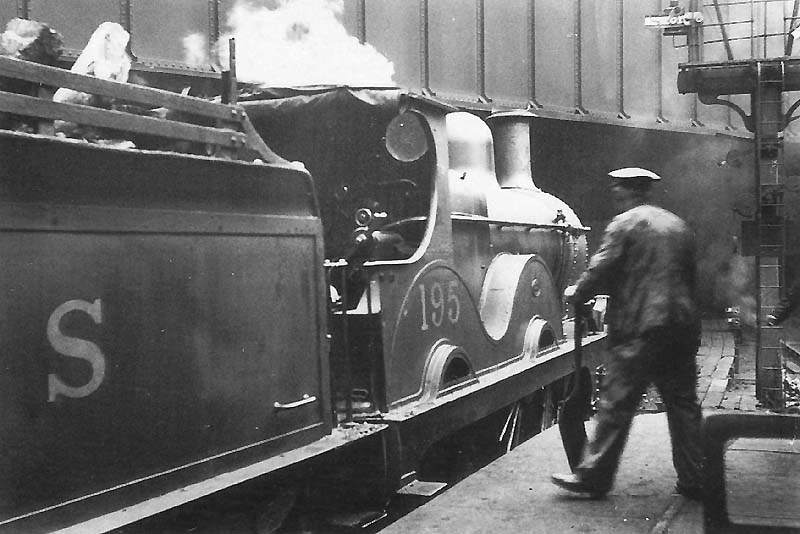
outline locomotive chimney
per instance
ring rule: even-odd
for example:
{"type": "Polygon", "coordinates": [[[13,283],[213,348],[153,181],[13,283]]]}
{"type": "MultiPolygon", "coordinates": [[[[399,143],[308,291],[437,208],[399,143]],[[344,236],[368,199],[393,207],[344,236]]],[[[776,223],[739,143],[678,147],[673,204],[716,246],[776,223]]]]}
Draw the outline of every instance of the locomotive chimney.
{"type": "Polygon", "coordinates": [[[535,115],[521,110],[496,113],[488,117],[487,121],[492,131],[494,142],[496,176],[501,188],[517,188],[538,190],[533,180],[532,175],[529,120],[535,115]]]}

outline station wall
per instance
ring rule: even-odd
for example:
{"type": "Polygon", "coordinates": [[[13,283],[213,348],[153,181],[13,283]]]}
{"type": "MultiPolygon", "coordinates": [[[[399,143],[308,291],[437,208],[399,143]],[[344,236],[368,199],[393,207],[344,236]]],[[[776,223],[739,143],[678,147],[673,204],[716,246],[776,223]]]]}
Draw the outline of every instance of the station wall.
{"type": "MultiPolygon", "coordinates": [[[[544,116],[577,117],[655,128],[704,128],[743,131],[743,121],[726,107],[699,105],[694,95],[680,95],[677,91],[678,64],[688,60],[685,36],[663,36],[660,30],[644,27],[645,16],[660,14],[670,3],[666,0],[301,0],[308,9],[334,9],[349,34],[374,47],[394,64],[396,85],[432,94],[468,107],[509,108],[532,107],[544,116]]],[[[77,55],[100,22],[118,21],[131,32],[131,49],[141,67],[213,72],[211,64],[199,65],[187,61],[184,39],[191,34],[205,35],[208,49],[227,28],[227,17],[238,0],[67,0],[0,0],[0,20],[21,16],[49,23],[63,34],[68,55],[77,55]]],[[[787,51],[793,1],[723,0],[714,3],[695,0],[705,16],[703,61],[783,56],[787,51]]],[[[275,10],[287,2],[280,0],[241,0],[252,6],[275,10]]],[[[741,95],[733,100],[749,113],[749,100],[741,95]]],[[[787,102],[796,100],[796,95],[787,95],[787,102]]]]}

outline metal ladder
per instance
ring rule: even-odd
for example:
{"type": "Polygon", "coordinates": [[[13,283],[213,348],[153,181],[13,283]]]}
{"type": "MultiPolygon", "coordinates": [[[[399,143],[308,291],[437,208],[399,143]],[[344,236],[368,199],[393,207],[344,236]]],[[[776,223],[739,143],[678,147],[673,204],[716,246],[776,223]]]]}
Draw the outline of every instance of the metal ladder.
{"type": "Polygon", "coordinates": [[[784,273],[786,244],[785,195],[785,173],[783,163],[784,152],[782,132],[785,125],[783,110],[783,94],[785,87],[785,66],[782,60],[756,62],[756,87],[751,100],[755,128],[756,160],[758,251],[756,257],[757,297],[756,394],[763,404],[773,408],[783,408],[783,398],[782,351],[783,327],[767,325],[767,317],[786,296],[784,273]]]}

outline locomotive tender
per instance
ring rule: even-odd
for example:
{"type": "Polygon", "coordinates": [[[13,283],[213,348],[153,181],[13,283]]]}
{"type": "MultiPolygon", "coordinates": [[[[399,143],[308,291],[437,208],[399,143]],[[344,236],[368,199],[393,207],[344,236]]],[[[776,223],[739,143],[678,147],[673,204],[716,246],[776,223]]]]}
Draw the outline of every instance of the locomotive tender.
{"type": "MultiPolygon", "coordinates": [[[[0,91],[0,112],[36,118],[34,132],[0,130],[0,167],[3,312],[0,333],[2,339],[0,532],[107,531],[253,479],[280,475],[295,466],[347,449],[368,457],[383,499],[414,479],[420,462],[435,443],[491,414],[505,409],[515,424],[499,438],[513,440],[521,402],[535,399],[537,425],[549,424],[566,378],[575,371],[571,342],[564,338],[561,293],[586,265],[586,230],[568,205],[537,188],[531,178],[526,112],[501,113],[484,120],[427,97],[398,91],[338,87],[265,92],[244,97],[239,105],[217,104],[154,89],[103,81],[17,60],[0,57],[0,76],[91,92],[151,107],[168,106],[216,125],[206,126],[57,102],[0,91]],[[55,119],[190,142],[209,149],[197,154],[81,142],[47,135],[47,122],[55,119]]],[[[599,334],[588,337],[579,384],[592,388],[590,369],[600,363],[599,334]]],[[[314,484],[313,480],[283,476],[282,485],[314,484]]]]}

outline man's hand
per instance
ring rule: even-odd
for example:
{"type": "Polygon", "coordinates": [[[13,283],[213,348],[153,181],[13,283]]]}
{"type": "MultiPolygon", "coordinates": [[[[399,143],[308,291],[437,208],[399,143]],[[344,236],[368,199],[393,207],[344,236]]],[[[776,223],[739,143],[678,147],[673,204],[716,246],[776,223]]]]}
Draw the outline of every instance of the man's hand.
{"type": "Polygon", "coordinates": [[[567,287],[566,287],[564,291],[564,298],[565,298],[567,302],[572,302],[574,299],[577,287],[576,285],[571,285],[567,287]]]}

